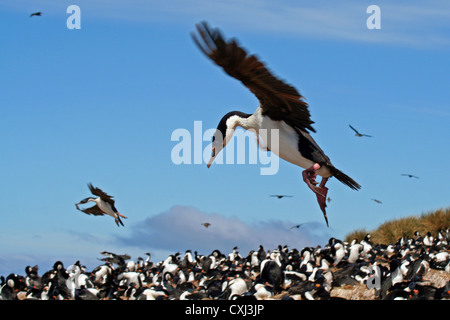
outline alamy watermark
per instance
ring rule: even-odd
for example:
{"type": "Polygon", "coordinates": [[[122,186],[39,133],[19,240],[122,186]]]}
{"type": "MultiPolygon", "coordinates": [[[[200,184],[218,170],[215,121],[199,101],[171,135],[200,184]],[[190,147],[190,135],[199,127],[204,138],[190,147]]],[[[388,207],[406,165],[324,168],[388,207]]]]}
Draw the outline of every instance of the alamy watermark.
{"type": "Polygon", "coordinates": [[[196,164],[218,165],[225,164],[261,164],[260,175],[273,175],[277,173],[279,169],[279,159],[277,155],[279,150],[279,129],[266,130],[261,128],[257,133],[253,130],[234,129],[228,129],[224,138],[221,132],[216,129],[209,129],[203,130],[202,121],[194,121],[193,130],[182,128],[176,129],[172,132],[171,141],[179,142],[171,149],[171,159],[174,164],[179,165],[183,164],[187,165],[196,164]],[[270,145],[270,152],[268,152],[267,145],[270,145]]]}
{"type": "MultiPolygon", "coordinates": [[[[277,129],[273,129],[269,130],[261,129],[257,132],[253,130],[233,130],[225,137],[216,129],[208,129],[203,132],[202,121],[194,121],[193,136],[189,130],[182,128],[173,131],[171,137],[171,141],[179,141],[172,149],[171,156],[172,162],[177,165],[184,164],[188,165],[193,164],[207,164],[208,168],[212,163],[217,164],[261,164],[260,175],[273,175],[277,173],[279,169],[279,133],[277,129]],[[257,144],[249,142],[256,137],[257,144]],[[208,141],[211,143],[205,147],[204,143],[208,141]],[[270,145],[270,152],[268,152],[266,145],[270,145]],[[215,141],[211,142],[214,136],[215,141]]],[[[69,30],[77,29],[81,29],[81,8],[77,5],[69,5],[66,12],[71,15],[67,18],[66,25],[69,30]]],[[[367,19],[366,23],[368,30],[381,29],[381,11],[379,6],[375,5],[371,5],[367,8],[366,13],[371,14],[367,19]]]]}
{"type": "Polygon", "coordinates": [[[66,21],[66,25],[69,30],[76,29],[81,29],[81,10],[79,6],[77,5],[71,5],[67,7],[66,13],[71,14],[67,19],[66,21]]]}
{"type": "Polygon", "coordinates": [[[369,7],[368,5],[366,12],[368,14],[372,14],[367,18],[366,22],[366,25],[369,30],[380,29],[381,29],[381,10],[379,6],[377,5],[370,5],[369,7]]]}
{"type": "MultiPolygon", "coordinates": [[[[377,29],[381,29],[381,8],[377,5],[371,5],[366,8],[366,13],[371,15],[366,19],[366,25],[368,29],[372,30],[377,29]]],[[[66,13],[71,14],[67,19],[66,24],[67,28],[71,30],[76,29],[81,29],[81,8],[77,5],[71,5],[67,7],[66,13]]]]}

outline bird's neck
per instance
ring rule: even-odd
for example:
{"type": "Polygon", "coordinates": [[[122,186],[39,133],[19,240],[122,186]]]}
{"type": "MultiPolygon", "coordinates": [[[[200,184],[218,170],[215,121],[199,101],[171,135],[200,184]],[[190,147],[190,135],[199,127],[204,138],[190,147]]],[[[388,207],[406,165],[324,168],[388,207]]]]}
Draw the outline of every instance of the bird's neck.
{"type": "Polygon", "coordinates": [[[248,114],[236,111],[236,112],[231,113],[233,114],[227,119],[226,125],[227,123],[227,128],[235,130],[234,129],[238,126],[244,128],[246,130],[251,130],[249,129],[257,130],[260,128],[259,127],[256,114],[248,114]]]}

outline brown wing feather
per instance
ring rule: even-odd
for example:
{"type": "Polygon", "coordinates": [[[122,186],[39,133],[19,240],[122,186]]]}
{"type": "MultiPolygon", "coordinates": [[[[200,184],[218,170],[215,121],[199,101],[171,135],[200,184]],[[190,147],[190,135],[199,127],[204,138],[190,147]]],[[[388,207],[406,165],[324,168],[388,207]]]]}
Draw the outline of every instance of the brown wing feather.
{"type": "Polygon", "coordinates": [[[81,209],[79,210],[87,214],[91,215],[100,216],[98,215],[102,215],[106,214],[102,211],[101,212],[100,208],[96,205],[93,206],[85,209],[81,209]]]}
{"type": "Polygon", "coordinates": [[[260,102],[263,114],[268,116],[275,120],[283,120],[292,126],[301,129],[315,132],[315,129],[311,126],[314,122],[310,118],[310,114],[307,103],[303,100],[303,96],[292,86],[274,76],[258,58],[254,55],[250,55],[239,45],[235,39],[225,41],[218,29],[210,29],[206,22],[196,25],[201,42],[194,33],[192,38],[202,52],[218,65],[222,67],[225,72],[231,76],[239,80],[257,97],[260,102]]]}
{"type": "Polygon", "coordinates": [[[112,198],[114,197],[107,194],[100,189],[95,187],[90,183],[89,182],[88,186],[92,194],[93,194],[99,197],[103,200],[112,204],[114,204],[115,201],[112,198]]]}

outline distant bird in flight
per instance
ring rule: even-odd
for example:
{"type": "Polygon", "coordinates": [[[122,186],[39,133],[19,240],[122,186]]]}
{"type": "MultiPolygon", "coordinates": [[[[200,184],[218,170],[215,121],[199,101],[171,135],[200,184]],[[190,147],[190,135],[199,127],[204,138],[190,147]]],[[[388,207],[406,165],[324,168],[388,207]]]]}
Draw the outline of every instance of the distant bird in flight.
{"type": "Polygon", "coordinates": [[[200,224],[202,225],[206,228],[208,228],[211,224],[207,222],[200,224]]]}
{"type": "Polygon", "coordinates": [[[327,199],[328,204],[330,202],[331,202],[332,199],[329,197],[327,199]]]}
{"type": "Polygon", "coordinates": [[[76,208],[81,211],[87,214],[91,215],[104,215],[106,214],[112,216],[115,220],[118,227],[120,223],[123,227],[124,225],[121,219],[121,217],[126,219],[127,217],[119,213],[115,206],[115,202],[112,198],[114,196],[110,196],[104,192],[100,189],[95,187],[89,183],[88,186],[90,190],[93,195],[98,197],[89,197],[82,200],[79,203],[75,204],[76,208]],[[80,209],[78,205],[87,203],[88,202],[95,202],[96,204],[90,208],[84,209],[80,209]]]}
{"type": "Polygon", "coordinates": [[[289,195],[271,195],[271,197],[278,197],[276,198],[281,199],[285,197],[293,197],[289,195]]]}
{"type": "Polygon", "coordinates": [[[419,177],[411,174],[401,174],[402,176],[406,176],[410,178],[414,178],[419,179],[419,177]]]}
{"type": "Polygon", "coordinates": [[[375,199],[370,199],[379,204],[382,204],[382,201],[375,199]]]}
{"type": "Polygon", "coordinates": [[[42,12],[37,12],[30,14],[30,17],[37,16],[42,16],[42,12]]]}
{"type": "Polygon", "coordinates": [[[231,139],[238,125],[246,130],[254,130],[258,144],[263,145],[281,158],[293,164],[303,168],[302,175],[303,180],[315,194],[319,205],[328,227],[328,221],[326,213],[326,197],[328,189],[325,185],[328,179],[333,176],[352,189],[357,190],[361,188],[359,184],[334,166],[329,158],[319,146],[309,132],[315,132],[308,107],[302,95],[292,86],[277,77],[254,55],[249,54],[235,39],[226,40],[218,29],[211,29],[205,21],[196,26],[198,34],[192,34],[192,38],[202,52],[229,75],[240,81],[245,86],[259,99],[259,105],[252,115],[238,111],[229,112],[223,116],[212,139],[212,155],[207,164],[208,169],[217,156],[231,139]],[[260,142],[259,131],[268,132],[266,141],[260,142]],[[279,140],[272,141],[271,135],[272,129],[277,130],[279,140]],[[322,177],[320,184],[315,180],[318,174],[322,177]]]}
{"type": "Polygon", "coordinates": [[[362,134],[358,132],[355,128],[350,125],[349,126],[350,128],[355,131],[356,135],[355,133],[355,136],[360,137],[366,136],[367,137],[373,137],[371,136],[366,134],[362,134]]]}
{"type": "Polygon", "coordinates": [[[290,229],[291,229],[298,228],[296,229],[301,228],[299,227],[303,225],[307,223],[301,223],[303,224],[299,224],[291,227],[290,229]]]}

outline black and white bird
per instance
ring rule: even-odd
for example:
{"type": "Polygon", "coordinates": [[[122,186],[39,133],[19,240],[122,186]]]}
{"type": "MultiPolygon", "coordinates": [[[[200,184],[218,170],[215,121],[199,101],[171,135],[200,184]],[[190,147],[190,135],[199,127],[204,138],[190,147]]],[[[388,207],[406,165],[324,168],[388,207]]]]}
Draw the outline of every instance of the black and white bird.
{"type": "Polygon", "coordinates": [[[360,133],[360,132],[350,125],[349,126],[354,132],[355,130],[355,136],[360,137],[366,136],[367,137],[373,137],[370,135],[364,134],[360,133]]]}
{"type": "Polygon", "coordinates": [[[261,132],[267,133],[267,141],[263,141],[266,148],[286,161],[305,169],[302,174],[303,180],[314,193],[328,225],[328,221],[326,213],[326,197],[328,189],[325,185],[328,179],[333,176],[349,187],[355,190],[360,189],[360,185],[333,165],[328,157],[311,136],[309,132],[315,132],[308,107],[303,97],[294,87],[274,76],[256,56],[248,54],[238,43],[235,39],[225,40],[218,29],[211,29],[206,22],[197,25],[198,35],[193,33],[192,38],[202,52],[229,75],[241,81],[259,100],[259,106],[253,114],[249,114],[238,111],[232,111],[223,116],[219,123],[212,142],[212,155],[207,165],[209,168],[219,153],[231,139],[235,128],[239,126],[247,130],[251,130],[255,133],[258,144],[262,145],[259,136],[261,132]],[[271,136],[271,130],[278,130],[279,139],[272,141],[271,136]],[[315,180],[318,174],[322,177],[320,184],[315,180]]]}
{"type": "Polygon", "coordinates": [[[104,215],[106,214],[114,218],[117,226],[120,226],[119,223],[124,227],[121,217],[126,219],[127,217],[119,213],[115,206],[115,201],[112,196],[108,195],[100,189],[95,187],[89,182],[88,186],[92,194],[98,197],[89,197],[82,200],[75,205],[77,209],[87,214],[92,215],[104,215]],[[89,202],[95,202],[96,204],[89,208],[84,209],[80,209],[78,205],[87,203],[89,202]]]}

